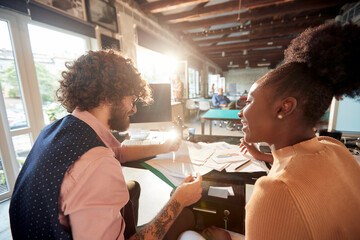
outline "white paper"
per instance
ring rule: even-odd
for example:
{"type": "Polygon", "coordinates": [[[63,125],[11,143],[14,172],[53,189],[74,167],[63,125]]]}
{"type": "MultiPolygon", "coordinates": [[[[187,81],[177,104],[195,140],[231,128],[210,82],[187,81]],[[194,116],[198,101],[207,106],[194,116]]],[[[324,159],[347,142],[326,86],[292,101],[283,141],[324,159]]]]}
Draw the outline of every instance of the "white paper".
{"type": "Polygon", "coordinates": [[[238,146],[229,144],[222,142],[208,144],[206,143],[192,143],[183,141],[178,151],[174,153],[160,154],[156,158],[146,161],[146,163],[161,172],[166,177],[177,187],[187,176],[199,173],[203,175],[215,169],[221,172],[224,168],[228,172],[259,172],[268,171],[268,170],[264,162],[255,160],[251,156],[241,154],[238,146]],[[252,158],[251,164],[246,164],[238,170],[234,170],[241,162],[223,161],[220,163],[214,161],[213,156],[216,151],[226,152],[224,150],[232,152],[238,151],[240,153],[237,160],[242,159],[246,159],[240,161],[245,161],[252,158]]]}
{"type": "Polygon", "coordinates": [[[163,173],[164,175],[168,174],[172,176],[181,178],[185,179],[187,176],[192,175],[199,173],[203,175],[211,171],[213,169],[205,166],[200,166],[190,163],[173,161],[172,159],[154,159],[146,161],[146,163],[163,173]]]}
{"type": "Polygon", "coordinates": [[[228,197],[228,191],[226,189],[222,189],[214,188],[210,187],[208,193],[209,196],[217,197],[227,199],[228,197]]]}
{"type": "Polygon", "coordinates": [[[248,160],[248,157],[247,157],[242,154],[241,155],[240,149],[227,149],[225,150],[216,150],[214,153],[211,158],[216,162],[218,163],[222,163],[237,162],[244,161],[248,160]]]}
{"type": "Polygon", "coordinates": [[[246,159],[248,160],[240,162],[235,162],[230,164],[226,167],[226,171],[229,172],[239,172],[248,165],[252,164],[251,160],[250,159],[246,159]]]}
{"type": "Polygon", "coordinates": [[[211,158],[206,161],[206,163],[202,166],[204,166],[214,169],[218,171],[221,171],[227,167],[230,163],[220,163],[220,164],[216,162],[212,159],[211,158]]]}
{"type": "Polygon", "coordinates": [[[240,146],[236,145],[229,144],[225,142],[216,142],[212,143],[203,143],[201,144],[205,144],[212,148],[214,151],[219,150],[226,150],[239,149],[239,147],[240,146]]]}
{"type": "Polygon", "coordinates": [[[264,162],[252,158],[251,160],[251,164],[245,164],[244,166],[237,170],[235,170],[237,162],[230,165],[226,168],[226,172],[267,172],[268,174],[269,170],[264,162]]]}
{"type": "Polygon", "coordinates": [[[225,187],[218,187],[210,186],[209,188],[208,195],[211,196],[222,198],[223,198],[227,199],[229,195],[230,196],[234,196],[234,192],[232,187],[231,186],[225,187]]]}
{"type": "Polygon", "coordinates": [[[187,147],[189,156],[190,156],[191,161],[201,161],[205,162],[214,152],[214,149],[211,147],[203,143],[196,143],[186,142],[187,147]]]}
{"type": "MultiPolygon", "coordinates": [[[[205,144],[194,143],[183,141],[182,142],[179,148],[175,153],[175,157],[174,161],[183,162],[191,162],[198,165],[203,165],[206,161],[214,152],[214,150],[209,146],[205,144]]],[[[164,157],[159,157],[162,158],[164,157]]]]}

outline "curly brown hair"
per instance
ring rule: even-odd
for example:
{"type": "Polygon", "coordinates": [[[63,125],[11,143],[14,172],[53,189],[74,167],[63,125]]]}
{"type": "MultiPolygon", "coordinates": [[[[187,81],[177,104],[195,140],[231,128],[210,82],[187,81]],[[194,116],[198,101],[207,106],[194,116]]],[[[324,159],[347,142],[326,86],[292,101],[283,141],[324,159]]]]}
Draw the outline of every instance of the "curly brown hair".
{"type": "Polygon", "coordinates": [[[83,111],[97,107],[101,103],[108,102],[118,104],[123,97],[133,95],[137,96],[145,103],[149,103],[152,101],[151,94],[151,90],[148,83],[141,77],[139,72],[134,66],[132,60],[124,57],[117,51],[111,50],[89,51],[76,60],[65,64],[68,70],[62,72],[62,78],[60,81],[60,87],[56,93],[59,102],[66,108],[68,112],[72,112],[76,107],[83,111]]]}
{"type": "Polygon", "coordinates": [[[344,95],[354,98],[360,96],[360,68],[359,64],[360,48],[360,27],[356,25],[350,24],[344,26],[339,23],[332,22],[313,28],[309,28],[292,41],[289,47],[285,51],[285,63],[267,75],[263,85],[274,85],[276,89],[276,97],[290,95],[297,99],[299,107],[303,112],[304,120],[310,125],[314,126],[324,114],[330,105],[333,97],[339,98],[344,95]]]}

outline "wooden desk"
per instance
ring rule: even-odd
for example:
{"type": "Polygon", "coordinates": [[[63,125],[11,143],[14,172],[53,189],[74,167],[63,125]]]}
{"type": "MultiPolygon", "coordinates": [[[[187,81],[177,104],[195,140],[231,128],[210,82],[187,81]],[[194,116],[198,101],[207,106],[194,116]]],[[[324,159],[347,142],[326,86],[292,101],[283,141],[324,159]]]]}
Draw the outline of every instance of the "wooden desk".
{"type": "MultiPolygon", "coordinates": [[[[245,233],[245,213],[246,191],[246,184],[254,184],[259,177],[266,175],[266,172],[242,173],[228,173],[225,171],[219,172],[214,170],[202,176],[204,177],[201,185],[203,189],[201,200],[189,207],[193,210],[196,217],[196,230],[200,231],[207,227],[216,226],[220,228],[224,228],[224,211],[226,210],[230,212],[227,225],[229,230],[243,234],[245,233]],[[210,186],[219,186],[223,187],[230,186],[234,189],[234,196],[230,196],[226,199],[217,198],[217,197],[208,196],[208,191],[210,186]]],[[[204,135],[194,135],[194,142],[215,142],[224,141],[230,144],[234,144],[239,145],[241,137],[214,136],[204,135]]]]}
{"type": "Polygon", "coordinates": [[[236,120],[240,120],[240,117],[239,119],[238,114],[239,110],[233,110],[213,109],[209,109],[205,114],[201,116],[201,134],[204,135],[204,131],[205,123],[206,120],[209,120],[210,134],[211,136],[212,134],[212,121],[215,120],[232,120],[230,121],[236,120]]]}
{"type": "MultiPolygon", "coordinates": [[[[226,210],[230,212],[228,219],[228,229],[232,231],[244,234],[245,228],[245,214],[246,184],[254,184],[259,177],[266,175],[266,172],[260,172],[248,173],[242,172],[228,173],[225,171],[220,172],[215,170],[203,175],[202,188],[202,198],[196,203],[188,207],[188,208],[192,210],[196,218],[196,229],[200,231],[207,227],[214,226],[224,228],[224,211],[226,210]],[[232,186],[235,196],[230,196],[226,199],[217,198],[217,197],[208,196],[208,191],[210,186],[232,186]]],[[[194,142],[221,142],[223,141],[232,144],[239,145],[241,137],[231,136],[221,136],[199,135],[194,135],[194,142]]],[[[123,166],[139,168],[145,168],[138,164],[150,159],[149,158],[122,164],[123,166]]]]}

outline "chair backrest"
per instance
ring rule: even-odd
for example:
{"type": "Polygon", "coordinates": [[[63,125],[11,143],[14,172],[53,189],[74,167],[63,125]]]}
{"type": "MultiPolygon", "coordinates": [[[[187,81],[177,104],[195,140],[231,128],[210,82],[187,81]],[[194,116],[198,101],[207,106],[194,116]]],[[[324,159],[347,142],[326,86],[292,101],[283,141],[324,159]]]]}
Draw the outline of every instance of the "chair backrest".
{"type": "Polygon", "coordinates": [[[200,101],[199,104],[199,110],[204,111],[209,110],[210,108],[210,102],[208,101],[200,101]]]}
{"type": "Polygon", "coordinates": [[[247,98],[246,96],[242,96],[237,100],[236,105],[236,107],[237,109],[241,109],[245,107],[246,105],[247,98]]]}
{"type": "Polygon", "coordinates": [[[195,102],[191,99],[187,99],[186,102],[186,108],[188,109],[192,109],[196,108],[196,106],[195,102]]]}

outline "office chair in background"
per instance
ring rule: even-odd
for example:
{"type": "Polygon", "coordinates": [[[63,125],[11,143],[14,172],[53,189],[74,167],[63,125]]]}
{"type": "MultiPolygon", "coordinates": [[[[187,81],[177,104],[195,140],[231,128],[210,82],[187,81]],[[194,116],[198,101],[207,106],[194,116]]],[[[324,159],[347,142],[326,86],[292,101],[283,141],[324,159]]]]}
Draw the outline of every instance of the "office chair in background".
{"type": "Polygon", "coordinates": [[[200,101],[198,107],[198,112],[197,116],[198,120],[200,117],[200,113],[201,111],[205,112],[209,110],[210,108],[210,102],[208,101],[200,101]]]}
{"type": "Polygon", "coordinates": [[[195,102],[196,101],[194,101],[191,99],[187,99],[186,102],[186,109],[188,109],[190,114],[190,119],[192,114],[191,113],[195,111],[197,112],[198,108],[198,107],[195,102]]]}

